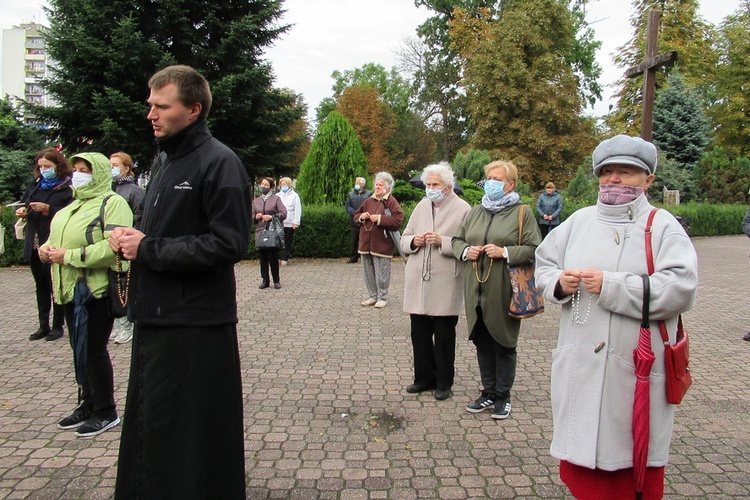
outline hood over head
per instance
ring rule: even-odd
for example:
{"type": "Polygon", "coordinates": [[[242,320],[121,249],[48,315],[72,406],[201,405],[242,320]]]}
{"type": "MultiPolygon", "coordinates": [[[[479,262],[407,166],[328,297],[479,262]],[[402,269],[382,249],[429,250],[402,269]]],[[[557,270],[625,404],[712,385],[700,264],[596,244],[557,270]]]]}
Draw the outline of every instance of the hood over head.
{"type": "Polygon", "coordinates": [[[111,190],[112,177],[111,175],[109,159],[101,153],[95,152],[89,152],[85,153],[80,153],[72,156],[69,161],[70,165],[73,166],[77,159],[82,159],[88,162],[91,166],[93,178],[89,184],[77,188],[73,188],[73,194],[75,199],[88,199],[105,193],[111,190]]]}

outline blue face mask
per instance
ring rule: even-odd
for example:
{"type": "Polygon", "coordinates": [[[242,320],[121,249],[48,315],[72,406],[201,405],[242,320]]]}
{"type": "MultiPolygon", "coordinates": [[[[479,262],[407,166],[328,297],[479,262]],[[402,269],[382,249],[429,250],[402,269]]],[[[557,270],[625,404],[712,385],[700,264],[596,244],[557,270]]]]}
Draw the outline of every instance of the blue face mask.
{"type": "Polygon", "coordinates": [[[425,193],[427,198],[434,203],[442,201],[445,197],[447,193],[444,193],[442,189],[434,189],[426,188],[425,193]]]}
{"type": "Polygon", "coordinates": [[[289,191],[290,188],[287,186],[283,186],[281,189],[281,191],[285,193],[289,191]]]}
{"type": "Polygon", "coordinates": [[[355,185],[354,189],[357,191],[360,191],[361,187],[360,185],[355,185]]]}
{"type": "Polygon", "coordinates": [[[56,169],[53,168],[46,170],[40,170],[40,173],[43,178],[47,180],[51,180],[51,179],[55,178],[55,170],[56,169]]]}
{"type": "Polygon", "coordinates": [[[496,201],[500,199],[505,195],[504,190],[504,182],[495,180],[487,180],[484,185],[485,192],[492,201],[496,201]]]}

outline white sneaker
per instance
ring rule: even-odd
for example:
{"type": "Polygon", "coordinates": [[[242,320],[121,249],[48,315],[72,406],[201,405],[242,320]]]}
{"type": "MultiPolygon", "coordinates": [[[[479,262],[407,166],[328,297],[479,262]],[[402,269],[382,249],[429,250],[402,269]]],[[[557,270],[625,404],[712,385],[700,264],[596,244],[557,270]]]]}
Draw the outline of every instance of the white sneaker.
{"type": "Polygon", "coordinates": [[[388,302],[387,300],[378,300],[374,305],[375,308],[383,308],[387,306],[388,302]]]}
{"type": "Polygon", "coordinates": [[[369,298],[361,302],[361,305],[364,306],[371,306],[375,305],[378,301],[376,299],[372,298],[369,298]]]}

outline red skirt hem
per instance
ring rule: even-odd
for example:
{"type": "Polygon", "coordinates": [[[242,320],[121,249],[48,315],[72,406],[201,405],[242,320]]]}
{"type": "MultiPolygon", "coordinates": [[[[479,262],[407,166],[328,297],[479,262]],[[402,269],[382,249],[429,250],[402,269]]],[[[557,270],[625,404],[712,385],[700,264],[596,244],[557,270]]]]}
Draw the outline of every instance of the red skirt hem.
{"type": "MultiPolygon", "coordinates": [[[[635,498],[635,482],[633,468],[622,469],[614,471],[608,471],[600,469],[591,469],[573,464],[563,460],[560,464],[560,478],[568,487],[575,498],[581,500],[597,500],[604,498],[614,500],[635,498]]],[[[643,500],[657,500],[663,498],[664,492],[664,483],[665,467],[647,467],[642,497],[643,500]]]]}

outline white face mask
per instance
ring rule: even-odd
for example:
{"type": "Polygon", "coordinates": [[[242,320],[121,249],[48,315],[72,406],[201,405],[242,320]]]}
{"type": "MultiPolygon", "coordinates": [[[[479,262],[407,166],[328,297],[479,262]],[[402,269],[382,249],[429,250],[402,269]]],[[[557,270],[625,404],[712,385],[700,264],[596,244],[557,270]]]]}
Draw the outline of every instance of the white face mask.
{"type": "Polygon", "coordinates": [[[112,167],[111,170],[111,174],[114,180],[115,179],[119,179],[122,175],[120,168],[116,167],[112,167]]]}
{"type": "Polygon", "coordinates": [[[84,172],[74,171],[72,177],[72,184],[73,188],[78,188],[86,185],[90,183],[93,179],[93,175],[84,172]]]}

